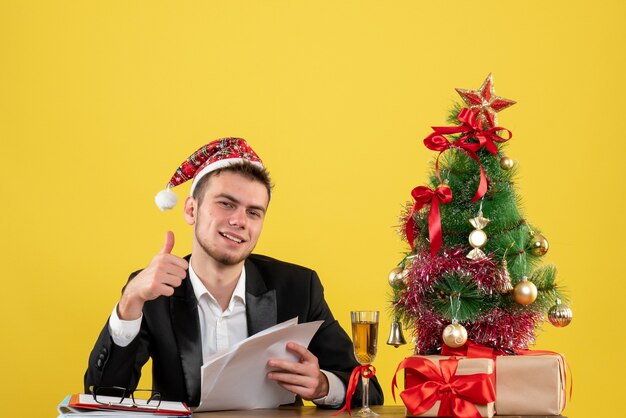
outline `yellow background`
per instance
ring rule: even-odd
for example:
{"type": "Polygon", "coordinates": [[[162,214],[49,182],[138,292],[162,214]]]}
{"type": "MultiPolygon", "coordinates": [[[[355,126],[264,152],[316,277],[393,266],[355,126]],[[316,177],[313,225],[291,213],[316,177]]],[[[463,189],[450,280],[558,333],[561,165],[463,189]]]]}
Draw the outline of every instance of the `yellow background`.
{"type": "MultiPolygon", "coordinates": [[[[205,142],[224,136],[246,137],[264,159],[277,185],[258,252],[316,268],[325,284],[327,298],[337,318],[348,330],[350,309],[378,309],[384,312],[376,365],[390,405],[391,372],[410,349],[385,346],[389,323],[387,274],[407,249],[394,230],[403,203],[414,186],[425,184],[433,153],[421,145],[431,126],[444,124],[449,107],[459,99],[453,88],[477,89],[490,71],[494,73],[496,93],[519,102],[500,114],[500,123],[515,133],[507,152],[519,164],[518,188],[528,220],[544,231],[552,246],[545,260],[558,266],[560,282],[569,288],[575,319],[570,327],[559,330],[546,323],[535,347],[563,352],[572,364],[575,396],[565,412],[569,417],[613,416],[621,405],[624,372],[623,285],[622,269],[625,229],[623,106],[626,67],[624,57],[626,5],[619,1],[314,1],[3,1],[0,7],[0,127],[2,299],[0,306],[0,397],[3,416],[55,416],[55,405],[67,394],[81,391],[88,354],[130,271],[144,266],[161,246],[165,231],[172,228],[178,239],[174,252],[184,256],[190,249],[190,232],[179,210],[163,214],[156,209],[152,200],[184,158],[205,142]]],[[[189,186],[177,191],[182,199],[189,186]]]]}

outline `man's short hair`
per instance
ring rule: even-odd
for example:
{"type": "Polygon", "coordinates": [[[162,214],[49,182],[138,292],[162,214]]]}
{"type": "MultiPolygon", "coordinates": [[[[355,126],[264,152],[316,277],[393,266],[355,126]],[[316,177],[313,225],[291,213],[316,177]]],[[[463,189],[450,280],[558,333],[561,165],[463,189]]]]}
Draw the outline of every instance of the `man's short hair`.
{"type": "Polygon", "coordinates": [[[242,161],[216,170],[209,173],[200,179],[196,185],[192,195],[192,197],[198,201],[200,205],[204,196],[206,187],[210,178],[214,176],[217,176],[223,172],[230,172],[239,174],[248,179],[259,182],[265,186],[268,194],[268,203],[270,199],[273,187],[269,173],[265,168],[262,168],[247,161],[242,161]]]}

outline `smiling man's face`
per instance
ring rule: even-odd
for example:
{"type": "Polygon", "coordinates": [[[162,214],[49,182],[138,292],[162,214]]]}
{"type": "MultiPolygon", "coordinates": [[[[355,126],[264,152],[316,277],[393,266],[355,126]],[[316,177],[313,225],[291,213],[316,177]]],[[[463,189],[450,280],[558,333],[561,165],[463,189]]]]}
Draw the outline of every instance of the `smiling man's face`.
{"type": "Polygon", "coordinates": [[[262,229],[269,200],[268,192],[264,184],[235,172],[224,171],[210,177],[199,206],[196,200],[185,203],[192,206],[185,209],[185,216],[188,223],[194,226],[194,234],[193,255],[196,256],[197,252],[203,252],[200,257],[209,257],[223,265],[235,265],[243,262],[253,250],[256,245],[262,229]]]}

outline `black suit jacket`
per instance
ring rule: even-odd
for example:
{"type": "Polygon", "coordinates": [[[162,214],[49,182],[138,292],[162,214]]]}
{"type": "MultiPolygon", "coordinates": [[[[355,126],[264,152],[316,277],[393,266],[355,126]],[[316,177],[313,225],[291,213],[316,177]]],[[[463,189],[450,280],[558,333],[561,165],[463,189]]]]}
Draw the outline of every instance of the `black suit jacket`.
{"type": "MultiPolygon", "coordinates": [[[[117,386],[136,388],[140,377],[142,366],[152,357],[153,388],[161,392],[163,399],[186,402],[189,406],[198,406],[200,398],[202,351],[197,301],[188,275],[171,297],[160,297],[145,304],[140,334],[126,347],[115,346],[110,335],[107,321],[91,353],[84,381],[86,394],[90,385],[98,387],[117,386]]],[[[252,255],[245,261],[246,275],[246,310],[248,335],[252,335],[269,327],[297,316],[299,323],[324,320],[308,348],[318,359],[320,368],[335,374],[347,385],[350,372],[358,364],[354,356],[352,342],[333,316],[324,298],[322,285],[316,273],[310,269],[258,255],[252,255]]],[[[383,393],[375,377],[370,383],[370,405],[383,404],[383,393]]],[[[352,403],[357,406],[361,401],[360,384],[352,403]]],[[[139,272],[131,274],[130,280],[139,272]]]]}

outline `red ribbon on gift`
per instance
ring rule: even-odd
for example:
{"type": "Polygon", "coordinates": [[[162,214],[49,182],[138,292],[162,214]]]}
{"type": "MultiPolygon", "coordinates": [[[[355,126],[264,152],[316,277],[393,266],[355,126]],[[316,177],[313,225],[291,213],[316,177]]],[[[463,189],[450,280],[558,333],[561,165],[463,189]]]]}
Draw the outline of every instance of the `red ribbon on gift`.
{"type": "Polygon", "coordinates": [[[464,345],[456,348],[452,348],[444,344],[441,350],[441,356],[456,356],[474,358],[490,358],[495,360],[498,355],[506,355],[506,353],[499,351],[497,351],[490,347],[474,343],[468,340],[464,345]]]}
{"type": "Polygon", "coordinates": [[[374,366],[368,365],[361,365],[354,368],[349,379],[345,397],[345,403],[343,407],[332,415],[336,416],[342,412],[347,410],[350,416],[351,414],[351,404],[352,398],[356,390],[359,381],[359,377],[366,378],[370,378],[376,375],[376,370],[374,366]]]}
{"type": "MultiPolygon", "coordinates": [[[[412,371],[418,383],[400,393],[400,396],[412,415],[422,414],[432,408],[436,402],[440,401],[438,416],[442,416],[462,418],[480,418],[481,416],[474,404],[484,405],[495,401],[495,390],[491,374],[483,373],[468,375],[455,375],[457,370],[459,360],[455,357],[439,360],[440,369],[431,361],[425,358],[415,357],[408,357],[400,363],[395,373],[404,368],[412,371]]],[[[396,375],[394,374],[392,385],[392,394],[395,401],[396,375]]]]}
{"type": "Polygon", "coordinates": [[[491,154],[496,155],[498,151],[496,144],[508,141],[512,137],[512,133],[507,129],[500,127],[494,127],[483,131],[482,122],[477,119],[478,110],[463,108],[456,119],[463,123],[459,126],[437,127],[432,127],[434,132],[424,139],[424,143],[427,148],[435,151],[439,151],[436,161],[436,171],[437,175],[441,180],[438,163],[440,155],[445,151],[451,148],[458,148],[464,151],[467,155],[478,163],[480,170],[480,178],[478,188],[472,200],[472,204],[482,197],[487,191],[487,181],[485,173],[479,158],[476,153],[484,146],[491,154]],[[457,133],[465,134],[454,142],[450,142],[444,135],[459,134],[457,133]],[[504,138],[498,135],[499,130],[508,132],[508,137],[504,138]],[[479,142],[469,142],[472,138],[479,142]]]}
{"type": "Polygon", "coordinates": [[[419,186],[414,188],[411,193],[415,201],[414,205],[408,218],[405,229],[407,239],[412,249],[414,249],[414,226],[415,222],[413,216],[415,212],[430,204],[430,210],[428,219],[429,235],[432,257],[436,254],[442,245],[442,235],[440,210],[439,205],[451,202],[452,198],[452,192],[449,186],[445,184],[441,184],[434,190],[424,186],[419,186]]]}

